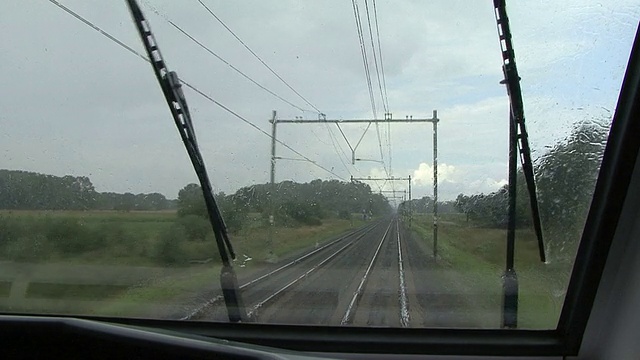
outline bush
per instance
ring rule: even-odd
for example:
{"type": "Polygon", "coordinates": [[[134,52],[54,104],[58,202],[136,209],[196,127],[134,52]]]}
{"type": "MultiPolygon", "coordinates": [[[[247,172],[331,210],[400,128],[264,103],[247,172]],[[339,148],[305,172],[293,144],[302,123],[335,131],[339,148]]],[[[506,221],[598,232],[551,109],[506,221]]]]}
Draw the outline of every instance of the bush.
{"type": "Polygon", "coordinates": [[[247,212],[243,210],[236,207],[227,207],[223,209],[223,219],[227,228],[230,233],[238,233],[243,227],[246,221],[248,216],[247,212]]]}
{"type": "Polygon", "coordinates": [[[212,234],[212,228],[210,222],[206,219],[200,216],[194,215],[186,215],[178,219],[178,223],[183,226],[185,233],[186,240],[195,241],[193,240],[202,241],[206,239],[207,235],[212,234]]]}
{"type": "Polygon", "coordinates": [[[344,220],[351,220],[352,214],[347,210],[340,210],[338,213],[338,218],[344,220]]]}
{"type": "Polygon", "coordinates": [[[322,225],[322,221],[319,219],[322,215],[319,207],[317,204],[309,205],[298,202],[291,201],[283,205],[282,209],[283,209],[285,214],[296,221],[302,224],[312,226],[322,225]]]}
{"type": "Polygon", "coordinates": [[[45,233],[47,238],[61,253],[76,254],[98,249],[104,246],[104,238],[99,232],[94,231],[84,224],[75,219],[52,219],[45,233]]]}
{"type": "Polygon", "coordinates": [[[135,240],[134,235],[129,231],[120,223],[105,223],[100,226],[95,232],[97,237],[101,239],[104,242],[105,246],[110,246],[123,244],[126,245],[131,245],[135,240]]]}
{"type": "Polygon", "coordinates": [[[160,234],[156,247],[156,257],[161,264],[168,265],[177,265],[187,263],[187,256],[183,246],[186,236],[185,228],[182,225],[176,224],[160,234]]]}
{"type": "Polygon", "coordinates": [[[46,237],[41,234],[34,234],[31,236],[24,236],[9,244],[6,248],[6,256],[10,259],[16,261],[39,261],[48,259],[51,255],[51,246],[46,237]]]}
{"type": "Polygon", "coordinates": [[[0,216],[0,249],[5,247],[18,240],[22,235],[24,231],[24,227],[22,222],[16,219],[8,217],[0,216]]]}

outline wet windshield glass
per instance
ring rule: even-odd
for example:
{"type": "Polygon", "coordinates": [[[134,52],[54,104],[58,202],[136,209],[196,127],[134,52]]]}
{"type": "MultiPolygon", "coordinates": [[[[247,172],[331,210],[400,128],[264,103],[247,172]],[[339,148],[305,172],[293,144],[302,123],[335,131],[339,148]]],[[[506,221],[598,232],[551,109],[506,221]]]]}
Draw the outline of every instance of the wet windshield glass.
{"type": "MultiPolygon", "coordinates": [[[[541,262],[526,173],[517,154],[517,171],[512,173],[515,222],[513,262],[508,257],[510,100],[515,94],[503,72],[504,29],[498,26],[492,1],[245,1],[229,3],[210,0],[169,1],[143,0],[138,2],[169,69],[178,73],[216,202],[237,258],[232,263],[243,320],[269,323],[414,327],[555,329],[590,202],[640,12],[639,1],[509,2],[506,8],[515,52],[546,258],[541,262]]],[[[33,3],[10,1],[0,16],[0,61],[7,70],[0,91],[2,137],[0,171],[0,313],[71,314],[223,322],[230,321],[220,281],[222,262],[200,183],[172,117],[126,2],[49,1],[33,3]]]]}

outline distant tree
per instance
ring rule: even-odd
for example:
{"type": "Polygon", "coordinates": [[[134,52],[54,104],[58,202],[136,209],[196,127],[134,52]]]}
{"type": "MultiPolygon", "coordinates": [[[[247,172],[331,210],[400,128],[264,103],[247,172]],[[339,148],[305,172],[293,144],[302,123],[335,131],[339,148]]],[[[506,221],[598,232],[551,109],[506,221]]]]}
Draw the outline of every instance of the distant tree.
{"type": "Polygon", "coordinates": [[[61,177],[41,174],[33,172],[9,170],[0,170],[0,208],[7,209],[22,209],[26,210],[33,209],[62,210],[84,210],[94,208],[97,193],[88,177],[76,177],[68,175],[61,177]]]}
{"type": "Polygon", "coordinates": [[[569,136],[564,140],[558,143],[541,158],[536,169],[539,194],[540,209],[544,229],[547,236],[547,246],[556,257],[572,258],[576,247],[581,235],[590,206],[608,135],[609,125],[607,121],[594,121],[576,125],[569,136]]]}
{"type": "Polygon", "coordinates": [[[471,210],[471,208],[470,197],[467,196],[463,194],[459,194],[456,199],[455,201],[455,205],[454,205],[458,211],[466,215],[466,220],[468,223],[469,219],[469,214],[471,210]]]}
{"type": "MultiPolygon", "coordinates": [[[[247,217],[248,209],[246,205],[246,199],[240,196],[231,195],[227,195],[222,192],[214,196],[228,231],[234,233],[241,230],[247,217]]],[[[208,220],[208,214],[202,191],[200,185],[196,184],[189,184],[179,191],[178,198],[178,210],[177,212],[179,217],[185,217],[191,215],[200,217],[208,220]]]]}
{"type": "Polygon", "coordinates": [[[203,194],[200,185],[193,183],[187,185],[178,192],[178,216],[194,215],[204,217],[208,217],[203,194]]]}

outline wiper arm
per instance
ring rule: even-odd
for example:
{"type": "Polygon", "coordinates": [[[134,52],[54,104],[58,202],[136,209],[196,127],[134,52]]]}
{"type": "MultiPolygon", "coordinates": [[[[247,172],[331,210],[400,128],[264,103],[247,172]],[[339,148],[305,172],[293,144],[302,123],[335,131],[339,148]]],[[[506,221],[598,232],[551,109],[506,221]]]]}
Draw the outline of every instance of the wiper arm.
{"type": "Polygon", "coordinates": [[[494,0],[494,12],[496,19],[502,53],[504,80],[500,82],[506,85],[510,102],[509,131],[509,157],[508,218],[506,266],[503,281],[502,326],[506,328],[517,328],[518,292],[518,281],[514,265],[516,215],[517,179],[517,165],[518,149],[529,196],[534,228],[538,243],[539,255],[542,262],[546,261],[539,207],[537,198],[533,167],[525,122],[523,101],[520,84],[520,78],[517,70],[508,17],[506,11],[505,0],[494,0]]]}
{"type": "Polygon", "coordinates": [[[525,124],[524,109],[519,75],[517,69],[515,59],[515,54],[512,42],[509,21],[506,11],[505,0],[494,0],[494,7],[498,28],[503,60],[503,70],[505,78],[501,83],[506,84],[508,94],[510,101],[511,121],[515,123],[516,139],[515,137],[516,144],[520,149],[520,156],[525,179],[529,196],[535,233],[538,241],[539,255],[542,262],[546,261],[545,251],[542,232],[541,220],[537,197],[536,187],[527,130],[525,124]]]}
{"type": "Polygon", "coordinates": [[[199,150],[189,111],[179,78],[175,72],[169,71],[162,57],[156,41],[150,29],[149,24],[135,0],[126,0],[135,24],[143,43],[155,74],[163,93],[201,185],[209,219],[214,233],[219,253],[223,264],[220,279],[230,322],[246,321],[246,314],[237,284],[237,278],[232,266],[231,261],[235,256],[222,215],[216,203],[213,192],[203,159],[199,150]]]}

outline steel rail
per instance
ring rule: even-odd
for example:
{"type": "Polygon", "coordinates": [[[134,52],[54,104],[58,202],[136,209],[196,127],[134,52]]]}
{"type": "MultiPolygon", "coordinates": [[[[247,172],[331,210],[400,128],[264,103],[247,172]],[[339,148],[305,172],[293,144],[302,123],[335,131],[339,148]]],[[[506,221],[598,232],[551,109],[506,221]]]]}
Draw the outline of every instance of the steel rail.
{"type": "Polygon", "coordinates": [[[261,308],[266,304],[271,301],[275,299],[285,291],[299,282],[334,258],[370,232],[375,227],[372,227],[368,229],[368,231],[364,232],[357,237],[356,238],[339,249],[326,258],[324,260],[305,272],[301,275],[267,297],[261,301],[255,304],[252,308],[248,313],[249,318],[253,318],[255,315],[257,310],[261,308]]]}
{"type": "Polygon", "coordinates": [[[341,322],[341,325],[346,325],[352,323],[352,318],[358,303],[362,295],[364,287],[368,279],[370,273],[377,258],[383,243],[388,233],[391,228],[393,221],[392,220],[386,230],[362,278],[357,289],[356,289],[350,303],[341,322]]]}
{"type": "MultiPolygon", "coordinates": [[[[299,263],[308,258],[362,231],[365,233],[371,230],[380,223],[375,221],[375,223],[359,228],[332,241],[281,266],[269,272],[258,277],[239,286],[239,290],[245,290],[251,286],[263,281],[268,278],[294,265],[299,263]]],[[[201,315],[209,308],[221,302],[223,299],[223,295],[218,295],[210,299],[191,311],[186,315],[179,319],[184,321],[193,320],[201,315]]]]}

